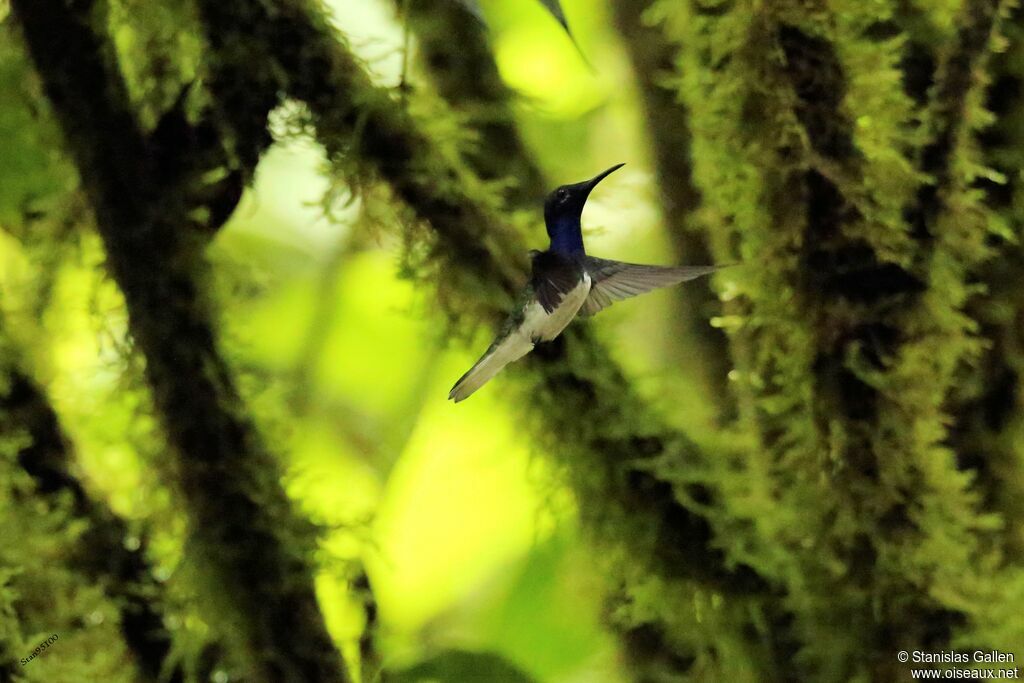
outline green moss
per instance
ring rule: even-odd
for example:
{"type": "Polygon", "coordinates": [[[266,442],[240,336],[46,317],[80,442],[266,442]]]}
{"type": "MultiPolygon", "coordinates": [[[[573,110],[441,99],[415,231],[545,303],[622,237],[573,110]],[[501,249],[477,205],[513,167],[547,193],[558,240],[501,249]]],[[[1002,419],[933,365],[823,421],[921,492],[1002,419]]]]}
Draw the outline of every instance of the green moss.
{"type": "MultiPolygon", "coordinates": [[[[729,324],[749,426],[759,435],[759,448],[733,472],[721,472],[724,495],[720,542],[785,588],[783,610],[795,619],[788,636],[806,675],[822,680],[887,677],[893,665],[890,648],[917,649],[948,640],[976,582],[987,582],[979,570],[999,518],[983,512],[969,472],[962,471],[948,446],[946,401],[959,368],[976,361],[983,345],[963,308],[971,289],[964,284],[968,268],[987,256],[988,218],[975,193],[967,189],[979,167],[970,135],[988,120],[978,103],[985,83],[976,80],[966,94],[943,89],[944,80],[959,78],[955,61],[941,68],[929,127],[916,123],[925,115],[905,90],[900,61],[906,50],[906,35],[878,36],[871,28],[888,20],[887,4],[835,3],[819,7],[790,3],[707,12],[696,2],[689,12],[662,8],[683,48],[681,93],[693,111],[695,177],[704,195],[713,241],[721,259],[740,257],[759,266],[738,278],[729,324]],[[736,477],[759,478],[764,495],[752,500],[750,486],[737,486],[736,477]],[[941,112],[962,106],[963,118],[943,118],[941,112]]],[[[962,59],[980,63],[986,46],[971,37],[976,15],[967,7],[950,49],[963,48],[962,59]]]]}
{"type": "MultiPolygon", "coordinates": [[[[16,462],[17,454],[32,443],[28,433],[12,420],[12,415],[0,411],[0,534],[5,540],[0,551],[0,605],[0,671],[7,671],[12,680],[35,681],[75,680],[134,681],[135,677],[130,655],[126,652],[119,629],[119,610],[99,586],[75,569],[75,550],[87,526],[70,516],[71,498],[64,497],[51,503],[37,496],[34,484],[16,462]],[[40,642],[57,633],[58,640],[31,661],[26,661],[40,642]]],[[[4,380],[0,377],[0,397],[5,395],[4,380]]]]}
{"type": "Polygon", "coordinates": [[[0,25],[0,137],[5,140],[3,162],[0,166],[0,229],[27,240],[38,237],[43,218],[60,210],[62,198],[74,187],[73,171],[60,156],[54,141],[57,131],[30,65],[9,23],[0,25]]]}

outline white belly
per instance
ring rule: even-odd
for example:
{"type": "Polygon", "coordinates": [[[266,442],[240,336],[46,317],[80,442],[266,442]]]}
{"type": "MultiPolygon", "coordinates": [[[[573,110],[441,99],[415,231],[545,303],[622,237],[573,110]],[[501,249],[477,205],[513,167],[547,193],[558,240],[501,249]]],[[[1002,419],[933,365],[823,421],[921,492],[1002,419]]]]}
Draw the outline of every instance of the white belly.
{"type": "Polygon", "coordinates": [[[551,341],[560,334],[576,315],[588,296],[591,286],[591,280],[590,275],[584,272],[582,281],[572,290],[565,295],[557,307],[549,313],[536,301],[530,303],[526,308],[524,321],[517,332],[532,343],[536,341],[551,341]]]}

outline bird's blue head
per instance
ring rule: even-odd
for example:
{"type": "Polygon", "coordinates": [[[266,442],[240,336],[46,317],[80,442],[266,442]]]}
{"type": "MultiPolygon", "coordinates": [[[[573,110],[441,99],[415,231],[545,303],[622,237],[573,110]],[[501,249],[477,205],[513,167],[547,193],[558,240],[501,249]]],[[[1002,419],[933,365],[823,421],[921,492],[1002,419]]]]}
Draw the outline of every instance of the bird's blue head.
{"type": "Polygon", "coordinates": [[[584,253],[581,229],[581,215],[588,196],[596,185],[606,177],[624,165],[620,163],[606,170],[589,180],[574,184],[564,185],[554,190],[547,198],[544,209],[546,228],[551,241],[550,250],[567,255],[576,255],[584,253]]]}

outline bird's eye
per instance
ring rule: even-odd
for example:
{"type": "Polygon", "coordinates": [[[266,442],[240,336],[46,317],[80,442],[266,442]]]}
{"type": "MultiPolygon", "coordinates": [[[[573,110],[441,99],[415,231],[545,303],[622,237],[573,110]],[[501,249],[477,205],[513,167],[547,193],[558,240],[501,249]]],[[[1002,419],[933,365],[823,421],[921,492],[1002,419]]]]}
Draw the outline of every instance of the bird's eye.
{"type": "Polygon", "coordinates": [[[569,191],[564,188],[560,188],[557,193],[559,200],[563,201],[567,199],[569,195],[569,191]]]}

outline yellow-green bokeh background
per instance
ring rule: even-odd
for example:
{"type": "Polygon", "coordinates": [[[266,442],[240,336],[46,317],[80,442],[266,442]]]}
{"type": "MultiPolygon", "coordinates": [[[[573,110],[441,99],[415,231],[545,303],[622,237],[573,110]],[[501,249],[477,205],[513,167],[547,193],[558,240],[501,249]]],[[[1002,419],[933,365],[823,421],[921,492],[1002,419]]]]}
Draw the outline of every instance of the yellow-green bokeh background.
{"type": "MultiPolygon", "coordinates": [[[[324,215],[323,198],[329,187],[320,148],[307,138],[283,135],[259,165],[255,184],[209,249],[222,323],[222,341],[261,429],[286,465],[288,490],[302,510],[331,529],[324,538],[318,586],[330,628],[350,656],[362,626],[361,612],[347,591],[349,559],[365,561],[379,602],[384,656],[392,662],[412,661],[431,650],[452,647],[499,652],[542,681],[620,681],[615,641],[601,629],[602,585],[575,520],[575,503],[550,462],[517,425],[521,412],[500,378],[457,407],[445,400],[449,387],[489,342],[484,333],[471,340],[450,339],[444,321],[432,314],[431,295],[400,276],[399,245],[373,221],[395,220],[394,215],[366,215],[358,201],[324,215]]],[[[149,527],[160,570],[172,578],[185,572],[179,564],[184,525],[163,482],[172,474],[144,394],[125,347],[125,310],[115,286],[103,273],[99,240],[88,233],[57,272],[52,303],[41,320],[32,308],[38,270],[20,245],[0,232],[0,285],[11,330],[28,353],[75,444],[83,477],[116,511],[149,527]]],[[[599,187],[584,213],[585,237],[592,254],[655,263],[677,261],[660,222],[632,76],[602,2],[564,0],[565,11],[593,68],[589,70],[561,29],[537,2],[482,1],[502,76],[521,94],[516,107],[524,133],[553,184],[576,182],[622,160],[629,164],[599,187]]],[[[671,406],[668,417],[686,427],[707,427],[708,411],[684,364],[685,352],[674,333],[672,299],[686,292],[671,289],[612,308],[594,324],[654,406],[671,406]]],[[[382,84],[397,85],[403,70],[403,30],[389,1],[332,2],[337,24],[382,84]]],[[[545,247],[540,223],[528,238],[533,247],[545,247]]]]}

